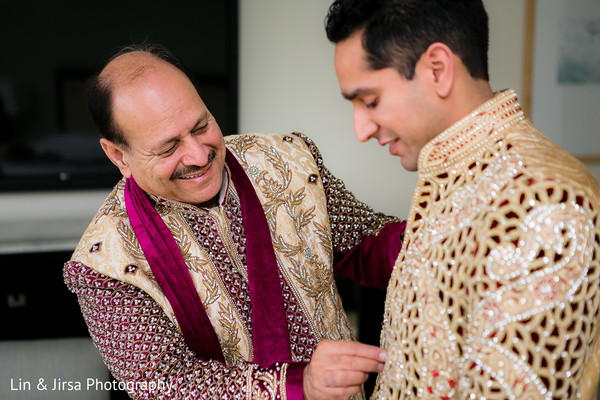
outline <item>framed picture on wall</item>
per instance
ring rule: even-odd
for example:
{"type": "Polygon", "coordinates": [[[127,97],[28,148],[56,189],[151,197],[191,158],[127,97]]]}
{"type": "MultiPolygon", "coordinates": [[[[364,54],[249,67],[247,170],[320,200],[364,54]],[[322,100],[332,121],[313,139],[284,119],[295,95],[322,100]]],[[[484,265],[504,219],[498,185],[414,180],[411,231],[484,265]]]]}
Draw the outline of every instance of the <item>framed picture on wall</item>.
{"type": "Polygon", "coordinates": [[[528,57],[525,61],[525,92],[524,105],[534,124],[552,140],[567,151],[588,163],[600,163],[600,8],[597,0],[528,0],[528,12],[526,28],[528,57]]]}

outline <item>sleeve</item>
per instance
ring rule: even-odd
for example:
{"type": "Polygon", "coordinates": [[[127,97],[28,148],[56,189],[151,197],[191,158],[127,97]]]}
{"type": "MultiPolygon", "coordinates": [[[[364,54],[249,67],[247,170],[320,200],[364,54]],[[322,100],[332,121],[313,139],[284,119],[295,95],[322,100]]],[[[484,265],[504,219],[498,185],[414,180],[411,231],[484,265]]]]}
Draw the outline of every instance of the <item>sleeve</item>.
{"type": "Polygon", "coordinates": [[[187,345],[182,335],[160,307],[148,294],[129,284],[104,276],[77,262],[69,262],[65,265],[64,274],[65,282],[71,291],[76,294],[91,337],[109,370],[133,399],[194,399],[205,398],[209,393],[211,398],[273,398],[302,400],[302,374],[305,363],[277,363],[268,368],[262,368],[256,364],[243,362],[229,367],[217,361],[199,359],[187,345]]]}
{"type": "MultiPolygon", "coordinates": [[[[598,365],[593,362],[596,358],[600,296],[600,226],[598,207],[581,196],[557,185],[549,189],[536,190],[538,201],[522,202],[533,206],[526,210],[510,200],[500,201],[494,218],[487,218],[487,228],[479,230],[486,233],[477,242],[485,260],[479,271],[470,276],[482,278],[474,280],[474,300],[470,311],[463,350],[466,391],[488,399],[503,398],[577,398],[585,388],[582,380],[593,370],[593,388],[598,380],[598,365]],[[503,215],[504,221],[498,224],[498,215],[503,215]]],[[[531,183],[532,191],[538,189],[531,183]]]]}
{"type": "Polygon", "coordinates": [[[342,180],[335,177],[325,166],[321,154],[312,140],[304,135],[296,133],[307,145],[314,158],[320,173],[326,196],[328,215],[332,232],[332,240],[334,260],[334,272],[339,275],[344,276],[363,286],[386,288],[398,255],[401,249],[406,222],[395,217],[376,212],[366,204],[358,200],[345,186],[342,180]]]}

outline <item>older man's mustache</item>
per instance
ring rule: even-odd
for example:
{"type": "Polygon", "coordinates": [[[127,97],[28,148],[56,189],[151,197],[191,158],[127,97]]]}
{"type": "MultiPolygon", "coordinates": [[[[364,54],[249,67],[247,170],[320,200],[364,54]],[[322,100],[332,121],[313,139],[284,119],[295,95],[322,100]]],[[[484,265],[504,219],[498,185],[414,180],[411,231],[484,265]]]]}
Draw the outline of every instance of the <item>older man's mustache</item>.
{"type": "Polygon", "coordinates": [[[172,180],[180,178],[187,175],[192,175],[201,172],[209,166],[216,156],[216,151],[212,148],[208,155],[207,162],[205,165],[201,166],[192,165],[176,171],[173,173],[170,179],[172,180]]]}

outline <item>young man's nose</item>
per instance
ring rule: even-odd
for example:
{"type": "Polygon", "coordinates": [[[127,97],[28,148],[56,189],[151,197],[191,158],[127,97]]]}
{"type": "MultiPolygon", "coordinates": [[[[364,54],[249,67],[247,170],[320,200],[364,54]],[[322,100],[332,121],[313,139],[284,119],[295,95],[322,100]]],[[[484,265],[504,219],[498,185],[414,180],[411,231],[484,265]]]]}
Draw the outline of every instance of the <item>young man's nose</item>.
{"type": "Polygon", "coordinates": [[[355,110],[354,115],[354,124],[355,134],[357,138],[360,142],[365,142],[372,138],[375,133],[379,130],[379,126],[370,118],[363,112],[355,110]]]}

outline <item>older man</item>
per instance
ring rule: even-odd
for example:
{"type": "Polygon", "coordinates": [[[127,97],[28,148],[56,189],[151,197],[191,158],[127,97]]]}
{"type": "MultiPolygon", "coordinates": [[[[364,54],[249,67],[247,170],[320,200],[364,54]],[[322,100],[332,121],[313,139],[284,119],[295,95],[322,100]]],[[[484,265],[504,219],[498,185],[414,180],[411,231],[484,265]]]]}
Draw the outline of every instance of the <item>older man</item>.
{"type": "Polygon", "coordinates": [[[326,168],[314,143],[302,134],[224,136],[179,61],[162,47],[129,48],[115,56],[90,83],[89,108],[102,136],[102,148],[124,177],[108,197],[83,236],[71,260],[65,266],[65,281],[78,298],[92,337],[109,368],[135,398],[291,398],[344,398],[357,394],[368,373],[382,369],[385,353],[377,347],[355,342],[333,280],[334,271],[365,285],[385,287],[401,243],[405,223],[375,212],[352,196],[326,168]]]}
{"type": "Polygon", "coordinates": [[[398,158],[407,170],[418,170],[418,181],[408,219],[405,241],[388,288],[382,345],[389,353],[374,396],[378,399],[418,398],[437,399],[594,399],[598,380],[600,281],[600,186],[581,163],[544,137],[525,117],[513,90],[493,92],[487,80],[488,17],[481,0],[337,0],[332,4],[327,20],[327,37],[336,44],[334,62],[342,95],[353,103],[356,135],[360,141],[376,139],[398,158]]]}

